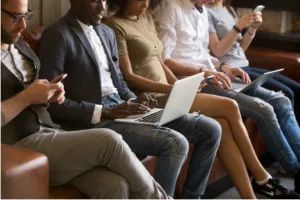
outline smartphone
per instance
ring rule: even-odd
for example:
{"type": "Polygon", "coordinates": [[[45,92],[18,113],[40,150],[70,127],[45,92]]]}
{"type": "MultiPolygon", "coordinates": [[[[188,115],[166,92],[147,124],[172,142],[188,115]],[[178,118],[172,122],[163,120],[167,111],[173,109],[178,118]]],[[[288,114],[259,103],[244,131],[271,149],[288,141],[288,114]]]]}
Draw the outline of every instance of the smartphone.
{"type": "Polygon", "coordinates": [[[64,80],[67,76],[67,74],[63,74],[61,75],[60,75],[59,79],[54,81],[55,82],[50,81],[53,83],[58,83],[64,80]]]}
{"type": "Polygon", "coordinates": [[[258,5],[253,11],[253,12],[257,12],[260,11],[260,12],[266,7],[262,5],[258,5]]]}
{"type": "Polygon", "coordinates": [[[215,77],[214,75],[209,75],[211,76],[208,76],[204,79],[202,80],[201,84],[206,83],[215,77]]]}

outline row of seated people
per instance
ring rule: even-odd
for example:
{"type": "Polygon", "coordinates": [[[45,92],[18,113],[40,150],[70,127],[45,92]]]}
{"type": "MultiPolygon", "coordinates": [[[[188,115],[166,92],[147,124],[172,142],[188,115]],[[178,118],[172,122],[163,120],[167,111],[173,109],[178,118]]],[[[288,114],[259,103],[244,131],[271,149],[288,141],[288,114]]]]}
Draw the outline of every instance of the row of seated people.
{"type": "MultiPolygon", "coordinates": [[[[25,27],[24,17],[28,16],[26,0],[2,1],[2,10],[6,15],[2,23],[6,32],[2,33],[2,120],[3,142],[35,150],[48,156],[51,170],[50,182],[52,186],[68,183],[90,197],[98,198],[166,198],[173,196],[176,180],[187,155],[189,143],[194,143],[194,147],[187,176],[180,198],[199,198],[203,195],[210,170],[217,152],[242,198],[255,198],[254,191],[270,198],[299,198],[298,194],[285,188],[263,168],[255,154],[242,120],[242,116],[254,119],[258,125],[269,149],[287,172],[298,180],[300,166],[296,144],[289,141],[299,140],[300,131],[292,107],[291,101],[282,94],[260,88],[246,94],[230,92],[232,79],[239,74],[247,84],[251,80],[246,72],[240,68],[231,67],[230,62],[246,59],[227,56],[222,62],[208,54],[208,44],[214,55],[220,55],[222,40],[216,41],[217,26],[208,30],[214,24],[209,25],[207,8],[203,7],[209,1],[201,0],[195,1],[185,0],[169,1],[163,12],[158,12],[158,37],[152,17],[146,13],[149,4],[148,0],[107,1],[109,10],[118,12],[107,23],[114,31],[100,22],[106,1],[71,0],[71,8],[68,14],[44,32],[39,51],[40,61],[22,40],[10,30],[20,33],[25,27]],[[225,89],[212,85],[207,85],[196,96],[190,112],[201,111],[200,115],[188,114],[161,127],[116,123],[114,119],[148,112],[152,108],[157,106],[163,108],[177,76],[188,76],[205,71],[206,76],[215,74],[215,80],[223,83],[225,89]],[[131,149],[134,153],[159,156],[153,179],[132,153],[131,149]],[[128,88],[126,82],[133,88],[148,93],[142,93],[137,97],[128,88]],[[63,131],[51,121],[50,115],[59,124],[67,131],[63,131]],[[69,74],[63,84],[58,81],[64,73],[69,74]],[[250,183],[247,167],[254,176],[254,182],[250,183]],[[27,13],[18,17],[12,17],[11,13],[27,13]],[[291,123],[287,126],[281,126],[287,122],[291,123]],[[37,75],[42,79],[36,81],[37,75]]],[[[256,29],[262,22],[260,13],[253,13],[238,22],[234,29],[226,35],[233,38],[227,49],[236,48],[242,53],[250,43],[256,29]],[[250,26],[242,40],[238,30],[250,26]]],[[[277,88],[278,83],[274,81],[270,85],[277,88]]],[[[279,75],[278,79],[285,79],[279,75]]]]}

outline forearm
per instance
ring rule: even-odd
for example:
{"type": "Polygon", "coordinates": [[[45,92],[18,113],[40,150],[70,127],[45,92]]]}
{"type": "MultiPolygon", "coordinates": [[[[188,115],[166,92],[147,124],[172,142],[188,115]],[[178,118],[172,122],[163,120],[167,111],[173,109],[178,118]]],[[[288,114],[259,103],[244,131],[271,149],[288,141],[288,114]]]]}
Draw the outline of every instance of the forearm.
{"type": "Polygon", "coordinates": [[[228,32],[226,36],[218,42],[217,42],[214,44],[210,45],[210,48],[213,55],[217,57],[222,57],[226,55],[230,50],[232,47],[234,43],[237,39],[238,35],[238,32],[233,29],[229,32],[228,32]]]}
{"type": "Polygon", "coordinates": [[[148,79],[135,74],[131,74],[127,76],[126,79],[130,86],[131,86],[134,88],[144,92],[151,92],[168,94],[171,92],[172,86],[168,84],[164,84],[148,79]]]}
{"type": "Polygon", "coordinates": [[[185,64],[174,60],[172,59],[167,59],[164,64],[176,75],[181,76],[189,76],[200,73],[201,71],[201,67],[199,66],[189,64],[185,64]]]}
{"type": "Polygon", "coordinates": [[[8,123],[12,120],[20,113],[31,104],[24,98],[23,91],[15,96],[9,99],[2,102],[1,103],[2,117],[3,119],[1,121],[1,127],[5,126],[8,123]]]}
{"type": "Polygon", "coordinates": [[[168,83],[172,85],[177,81],[177,79],[173,72],[169,69],[167,65],[164,64],[162,60],[161,59],[161,63],[163,67],[168,83]]]}
{"type": "Polygon", "coordinates": [[[241,41],[240,40],[240,44],[244,51],[246,51],[249,46],[251,43],[256,33],[256,29],[251,26],[250,26],[247,31],[244,35],[241,41]]]}

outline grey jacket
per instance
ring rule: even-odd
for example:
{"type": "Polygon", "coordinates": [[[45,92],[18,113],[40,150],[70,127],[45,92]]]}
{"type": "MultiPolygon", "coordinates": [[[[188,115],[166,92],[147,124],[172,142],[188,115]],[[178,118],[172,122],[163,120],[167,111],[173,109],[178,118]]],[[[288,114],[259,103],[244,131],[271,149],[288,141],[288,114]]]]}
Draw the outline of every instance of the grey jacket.
{"type": "MultiPolygon", "coordinates": [[[[87,126],[91,125],[91,120],[93,115],[95,104],[102,104],[101,96],[101,74],[94,53],[86,35],[77,21],[70,12],[55,24],[47,28],[43,34],[39,50],[40,58],[42,65],[40,72],[40,78],[46,78],[50,80],[63,73],[67,73],[68,77],[64,81],[66,96],[66,100],[62,105],[54,104],[49,107],[49,112],[60,124],[71,123],[79,125],[87,126]]],[[[123,78],[119,68],[117,46],[114,32],[107,25],[102,24],[93,27],[101,40],[107,57],[114,86],[116,87],[121,98],[126,101],[136,97],[129,89],[123,78]]]]}

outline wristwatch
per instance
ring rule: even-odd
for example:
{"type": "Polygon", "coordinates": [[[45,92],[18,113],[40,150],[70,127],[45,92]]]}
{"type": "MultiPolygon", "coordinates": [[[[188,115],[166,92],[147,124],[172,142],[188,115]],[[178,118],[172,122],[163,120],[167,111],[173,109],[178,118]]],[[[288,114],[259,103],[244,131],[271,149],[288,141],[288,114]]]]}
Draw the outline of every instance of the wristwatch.
{"type": "Polygon", "coordinates": [[[219,67],[219,71],[224,72],[222,68],[223,68],[224,65],[228,65],[227,64],[226,62],[221,62],[220,66],[219,67]]]}

